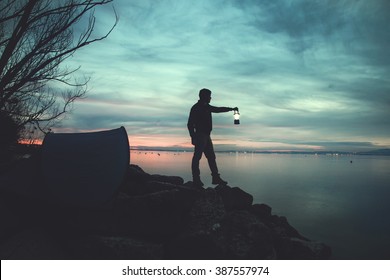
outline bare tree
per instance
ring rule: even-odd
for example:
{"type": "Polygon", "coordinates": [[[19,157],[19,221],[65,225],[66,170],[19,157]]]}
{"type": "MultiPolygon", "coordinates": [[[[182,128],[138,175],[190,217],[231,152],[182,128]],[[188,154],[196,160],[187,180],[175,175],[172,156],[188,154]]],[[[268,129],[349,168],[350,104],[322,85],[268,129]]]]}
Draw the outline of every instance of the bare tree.
{"type": "Polygon", "coordinates": [[[119,22],[114,9],[115,21],[104,35],[95,37],[94,32],[95,22],[94,9],[98,6],[106,5],[114,0],[0,0],[0,113],[11,117],[19,127],[23,127],[27,124],[33,124],[40,129],[43,130],[66,113],[75,100],[84,96],[87,89],[88,77],[78,78],[74,75],[78,68],[69,69],[61,64],[79,49],[97,41],[105,39],[119,22]],[[80,25],[84,29],[79,31],[80,25]]]}

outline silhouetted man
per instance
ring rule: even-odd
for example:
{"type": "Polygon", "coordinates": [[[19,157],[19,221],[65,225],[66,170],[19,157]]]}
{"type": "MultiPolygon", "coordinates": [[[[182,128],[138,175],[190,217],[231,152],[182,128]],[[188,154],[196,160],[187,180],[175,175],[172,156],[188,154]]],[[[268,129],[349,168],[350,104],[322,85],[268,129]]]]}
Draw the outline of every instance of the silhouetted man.
{"type": "Polygon", "coordinates": [[[192,168],[193,184],[198,187],[202,187],[204,185],[200,178],[199,162],[203,153],[205,154],[211,171],[212,179],[212,184],[227,184],[227,182],[221,179],[216,163],[216,159],[210,134],[212,130],[212,117],[211,113],[219,113],[237,110],[237,107],[233,108],[227,107],[216,107],[209,104],[211,100],[211,91],[205,88],[200,90],[199,95],[199,101],[192,106],[187,125],[194,149],[194,154],[192,160],[192,168]]]}

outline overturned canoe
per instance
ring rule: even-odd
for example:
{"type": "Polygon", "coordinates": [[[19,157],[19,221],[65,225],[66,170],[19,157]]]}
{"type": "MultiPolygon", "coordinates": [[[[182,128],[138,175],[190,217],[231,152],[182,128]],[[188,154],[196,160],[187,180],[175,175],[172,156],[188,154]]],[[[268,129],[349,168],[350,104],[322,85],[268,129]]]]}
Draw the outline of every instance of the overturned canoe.
{"type": "Polygon", "coordinates": [[[67,206],[86,207],[100,206],[109,201],[115,196],[125,176],[129,163],[130,158],[128,137],[124,127],[112,130],[87,133],[51,133],[47,134],[43,143],[42,160],[42,172],[49,195],[54,201],[67,206]]]}

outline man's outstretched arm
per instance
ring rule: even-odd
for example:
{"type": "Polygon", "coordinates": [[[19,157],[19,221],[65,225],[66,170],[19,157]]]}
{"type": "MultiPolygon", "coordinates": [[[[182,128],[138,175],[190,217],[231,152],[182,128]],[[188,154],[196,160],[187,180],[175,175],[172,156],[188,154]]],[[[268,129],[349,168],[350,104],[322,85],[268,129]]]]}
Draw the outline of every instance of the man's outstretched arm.
{"type": "Polygon", "coordinates": [[[238,110],[238,108],[237,107],[231,108],[233,107],[219,107],[211,106],[210,104],[211,112],[215,113],[230,112],[228,111],[238,110]]]}

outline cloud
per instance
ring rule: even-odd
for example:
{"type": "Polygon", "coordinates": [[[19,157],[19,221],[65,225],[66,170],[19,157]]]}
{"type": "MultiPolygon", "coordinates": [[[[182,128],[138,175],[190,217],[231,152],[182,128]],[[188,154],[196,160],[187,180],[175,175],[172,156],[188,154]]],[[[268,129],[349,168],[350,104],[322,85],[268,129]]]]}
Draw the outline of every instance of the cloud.
{"type": "MultiPolygon", "coordinates": [[[[84,130],[125,125],[134,137],[151,135],[166,135],[167,142],[188,137],[186,126],[189,109],[197,101],[199,88],[207,87],[213,91],[212,104],[218,106],[239,106],[242,122],[239,127],[232,125],[232,114],[215,114],[213,134],[220,147],[255,146],[285,148],[289,145],[315,149],[319,147],[368,148],[371,144],[381,146],[390,145],[390,106],[389,51],[390,33],[386,27],[390,2],[384,0],[372,1],[287,1],[223,0],[211,1],[120,1],[115,1],[115,7],[120,17],[118,25],[107,39],[77,52],[69,64],[83,66],[78,74],[91,76],[88,98],[76,104],[74,111],[62,125],[84,130]]],[[[112,7],[107,7],[98,13],[99,32],[113,23],[112,7]]]]}

